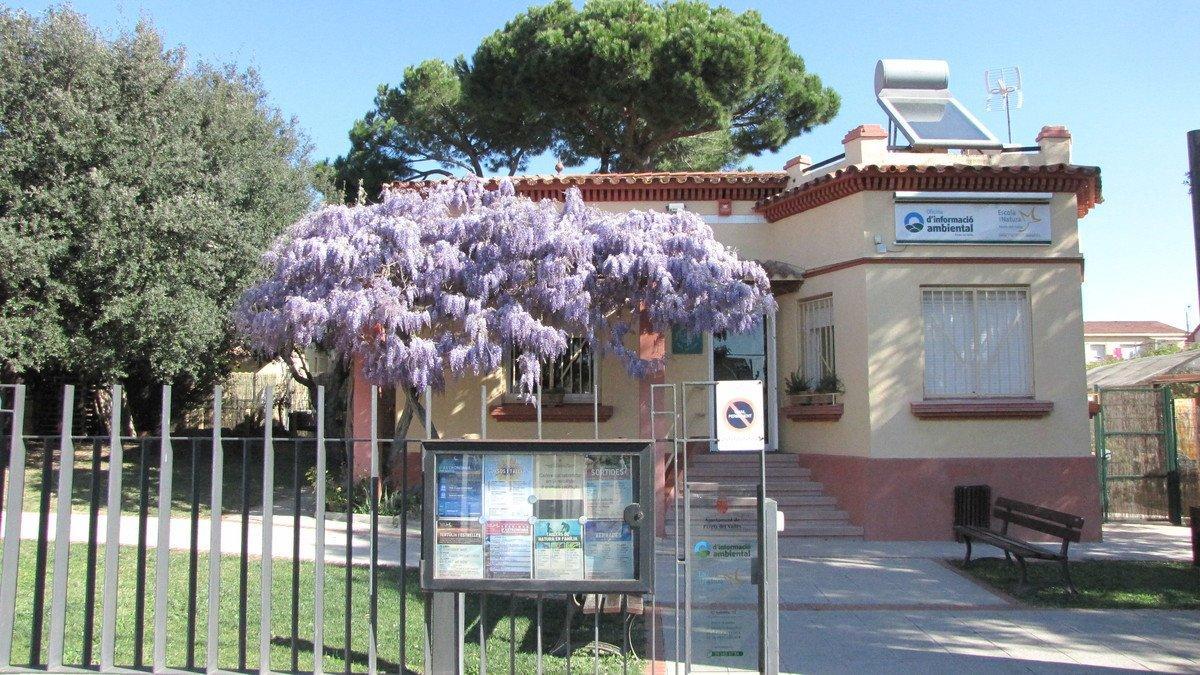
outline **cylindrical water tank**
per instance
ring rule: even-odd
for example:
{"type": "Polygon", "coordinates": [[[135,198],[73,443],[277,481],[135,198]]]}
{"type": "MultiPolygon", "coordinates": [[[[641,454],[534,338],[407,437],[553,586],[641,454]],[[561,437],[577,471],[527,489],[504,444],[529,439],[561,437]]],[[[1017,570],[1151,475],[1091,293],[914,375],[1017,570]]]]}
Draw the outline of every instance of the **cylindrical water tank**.
{"type": "Polygon", "coordinates": [[[875,71],[875,92],[877,96],[882,89],[904,89],[943,90],[948,89],[949,68],[947,62],[942,60],[897,59],[883,59],[878,61],[875,71]]]}

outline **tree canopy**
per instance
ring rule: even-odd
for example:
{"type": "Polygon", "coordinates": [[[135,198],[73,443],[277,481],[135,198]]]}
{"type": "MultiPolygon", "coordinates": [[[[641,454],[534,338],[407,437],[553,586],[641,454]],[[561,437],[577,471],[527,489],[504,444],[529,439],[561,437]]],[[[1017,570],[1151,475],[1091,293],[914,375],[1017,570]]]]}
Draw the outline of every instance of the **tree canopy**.
{"type": "Polygon", "coordinates": [[[757,263],[739,260],[734,252],[715,240],[711,228],[696,214],[633,211],[613,214],[584,204],[577,188],[568,191],[565,204],[519,196],[507,180],[492,191],[475,179],[435,182],[423,190],[388,191],[381,203],[361,206],[330,206],[303,217],[278,241],[264,259],[268,276],[247,292],[237,313],[239,324],[255,349],[279,356],[314,346],[362,359],[364,376],[374,384],[415,390],[444,387],[446,375],[486,374],[500,367],[506,349],[516,346],[519,381],[526,394],[535,388],[541,364],[563,355],[572,336],[585,338],[597,352],[615,354],[635,377],[661,368],[661,361],[642,359],[623,339],[641,324],[662,332],[672,326],[695,331],[742,331],[774,304],[765,272],[757,263]]]}
{"type": "Polygon", "coordinates": [[[230,308],[258,271],[258,259],[275,236],[310,207],[312,197],[306,145],[295,123],[269,107],[255,72],[188,64],[183,49],[166,49],[156,31],[146,23],[112,40],[105,39],[70,9],[54,9],[39,17],[11,10],[0,11],[0,257],[7,262],[0,270],[0,367],[5,377],[63,376],[88,385],[124,380],[137,423],[157,418],[156,383],[174,383],[177,401],[202,399],[227,374],[236,337],[230,326],[230,308]]]}
{"type": "Polygon", "coordinates": [[[713,170],[732,167],[749,156],[776,150],[796,136],[833,119],[839,107],[839,97],[810,72],[783,36],[766,25],[756,11],[739,13],[693,0],[652,4],[646,0],[590,0],[578,9],[568,0],[529,9],[483,40],[469,60],[461,57],[452,64],[434,60],[407,69],[398,87],[381,86],[373,109],[351,130],[351,153],[337,161],[338,178],[352,193],[361,178],[373,198],[384,181],[451,173],[517,172],[530,157],[551,149],[568,167],[596,161],[600,171],[713,170]]]}

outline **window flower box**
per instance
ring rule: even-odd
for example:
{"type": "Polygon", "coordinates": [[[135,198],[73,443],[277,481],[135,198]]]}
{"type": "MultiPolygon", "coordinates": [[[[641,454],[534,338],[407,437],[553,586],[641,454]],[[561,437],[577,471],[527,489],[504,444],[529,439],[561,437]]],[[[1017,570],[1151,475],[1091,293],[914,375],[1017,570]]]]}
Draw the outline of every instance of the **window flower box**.
{"type": "Polygon", "coordinates": [[[843,416],[844,406],[839,400],[834,403],[811,403],[803,405],[789,405],[782,408],[780,412],[790,420],[798,422],[829,421],[837,421],[843,416]]]}

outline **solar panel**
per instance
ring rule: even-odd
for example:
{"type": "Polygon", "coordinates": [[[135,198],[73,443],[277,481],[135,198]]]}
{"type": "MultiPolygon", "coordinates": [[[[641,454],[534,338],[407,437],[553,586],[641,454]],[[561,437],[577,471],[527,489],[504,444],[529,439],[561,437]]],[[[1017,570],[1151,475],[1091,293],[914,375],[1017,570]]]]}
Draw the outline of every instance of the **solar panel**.
{"type": "Polygon", "coordinates": [[[878,101],[893,123],[904,135],[914,148],[1001,148],[1003,144],[948,91],[948,70],[943,62],[892,60],[880,60],[876,70],[876,86],[878,101]]]}

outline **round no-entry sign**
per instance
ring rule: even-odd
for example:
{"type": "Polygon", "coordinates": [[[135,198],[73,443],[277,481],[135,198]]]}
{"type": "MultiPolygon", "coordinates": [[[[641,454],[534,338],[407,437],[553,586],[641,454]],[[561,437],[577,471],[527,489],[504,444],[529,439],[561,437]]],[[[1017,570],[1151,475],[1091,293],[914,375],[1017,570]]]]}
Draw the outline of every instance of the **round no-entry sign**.
{"type": "Polygon", "coordinates": [[[726,422],[735,429],[748,429],[754,421],[755,415],[754,407],[749,401],[743,400],[736,400],[728,402],[725,412],[726,422]]]}
{"type": "Polygon", "coordinates": [[[764,405],[764,390],[762,380],[728,380],[717,382],[715,388],[715,405],[712,411],[717,440],[716,449],[720,451],[759,451],[765,447],[765,427],[766,415],[764,405]]]}

